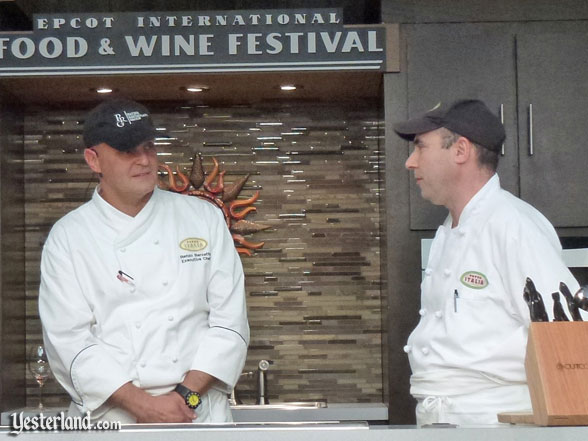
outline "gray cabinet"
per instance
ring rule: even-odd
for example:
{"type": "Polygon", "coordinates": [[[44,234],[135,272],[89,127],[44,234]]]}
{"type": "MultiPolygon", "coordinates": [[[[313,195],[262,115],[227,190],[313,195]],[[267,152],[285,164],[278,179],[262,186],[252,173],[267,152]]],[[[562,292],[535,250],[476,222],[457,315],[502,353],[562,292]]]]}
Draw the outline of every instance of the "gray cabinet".
{"type": "MultiPolygon", "coordinates": [[[[450,102],[460,98],[481,98],[498,115],[502,109],[507,136],[504,147],[504,155],[500,158],[499,171],[503,187],[518,195],[518,157],[516,117],[515,37],[506,27],[456,24],[454,25],[418,25],[407,27],[408,63],[408,115],[412,117],[429,109],[439,102],[450,102]]],[[[435,229],[444,219],[448,211],[442,207],[435,207],[421,198],[420,191],[412,178],[410,188],[410,225],[413,230],[435,229]]]]}
{"type": "MultiPolygon", "coordinates": [[[[483,99],[496,114],[502,110],[507,137],[498,170],[503,187],[526,200],[543,212],[556,227],[588,227],[588,206],[585,202],[585,195],[588,189],[586,166],[588,162],[588,133],[588,33],[577,32],[578,25],[571,30],[561,29],[556,32],[542,32],[542,28],[553,31],[549,24],[529,25],[511,24],[496,24],[414,25],[406,27],[407,48],[408,116],[413,116],[432,107],[438,102],[464,97],[483,99]],[[532,155],[529,150],[531,141],[529,106],[532,110],[532,155]]],[[[447,211],[441,207],[435,207],[421,198],[415,183],[410,181],[410,225],[412,230],[435,229],[442,221],[447,211]]]]}
{"type": "Polygon", "coordinates": [[[517,63],[520,148],[520,196],[539,209],[555,226],[562,227],[588,226],[588,205],[587,201],[588,183],[588,33],[568,32],[541,34],[517,34],[517,63]]]}

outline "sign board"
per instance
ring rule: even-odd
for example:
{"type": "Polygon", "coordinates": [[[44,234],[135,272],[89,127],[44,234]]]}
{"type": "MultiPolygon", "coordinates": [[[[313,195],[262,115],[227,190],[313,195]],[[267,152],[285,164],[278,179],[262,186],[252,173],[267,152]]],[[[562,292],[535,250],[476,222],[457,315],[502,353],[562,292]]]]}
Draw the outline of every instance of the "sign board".
{"type": "Polygon", "coordinates": [[[386,67],[386,28],[382,26],[343,26],[341,8],[326,9],[165,12],[35,14],[33,21],[33,31],[0,33],[0,76],[93,75],[143,73],[237,72],[266,71],[374,70],[383,72],[386,67]]]}

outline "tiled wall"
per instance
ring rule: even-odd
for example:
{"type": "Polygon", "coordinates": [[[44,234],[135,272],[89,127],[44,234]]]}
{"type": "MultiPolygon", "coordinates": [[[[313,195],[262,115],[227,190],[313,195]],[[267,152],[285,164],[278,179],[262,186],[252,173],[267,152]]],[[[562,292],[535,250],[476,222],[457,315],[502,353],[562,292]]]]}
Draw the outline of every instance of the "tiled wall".
{"type": "MultiPolygon", "coordinates": [[[[202,152],[206,171],[212,170],[212,157],[218,158],[228,184],[248,173],[252,173],[240,196],[245,199],[259,189],[260,197],[254,205],[258,210],[246,218],[271,228],[246,237],[249,241],[266,243],[251,257],[243,257],[251,335],[251,341],[245,372],[256,370],[260,359],[273,361],[268,374],[268,390],[270,401],[326,400],[330,402],[381,402],[383,394],[382,363],[382,266],[380,251],[383,245],[380,230],[383,151],[383,123],[379,117],[378,101],[329,104],[289,103],[218,108],[189,105],[151,105],[156,123],[172,136],[159,159],[189,173],[194,152],[202,152]]],[[[40,340],[40,325],[37,312],[40,249],[54,221],[89,198],[96,182],[83,161],[80,123],[85,111],[30,111],[25,121],[26,233],[27,288],[27,338],[30,345],[40,340]]],[[[255,377],[244,377],[237,388],[245,403],[255,401],[255,377]]],[[[47,386],[49,405],[67,400],[53,380],[47,386]]],[[[36,403],[34,384],[31,378],[28,387],[29,404],[36,403]]]]}

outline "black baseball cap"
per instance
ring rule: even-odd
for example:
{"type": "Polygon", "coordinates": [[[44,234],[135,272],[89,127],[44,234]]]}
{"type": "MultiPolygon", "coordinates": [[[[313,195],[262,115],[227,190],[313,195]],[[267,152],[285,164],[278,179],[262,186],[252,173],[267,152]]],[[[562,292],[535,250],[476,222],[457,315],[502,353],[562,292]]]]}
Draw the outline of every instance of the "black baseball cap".
{"type": "Polygon", "coordinates": [[[104,101],[89,112],[84,123],[83,138],[86,147],[92,147],[103,142],[120,151],[129,151],[146,141],[165,135],[158,132],[154,126],[149,113],[146,107],[132,100],[121,98],[116,98],[104,101]]]}
{"type": "Polygon", "coordinates": [[[424,114],[409,120],[394,124],[394,131],[405,140],[413,141],[416,135],[443,127],[467,138],[471,141],[493,151],[499,151],[506,137],[504,127],[498,117],[490,111],[486,105],[480,100],[464,99],[455,102],[449,106],[439,105],[424,114]]]}

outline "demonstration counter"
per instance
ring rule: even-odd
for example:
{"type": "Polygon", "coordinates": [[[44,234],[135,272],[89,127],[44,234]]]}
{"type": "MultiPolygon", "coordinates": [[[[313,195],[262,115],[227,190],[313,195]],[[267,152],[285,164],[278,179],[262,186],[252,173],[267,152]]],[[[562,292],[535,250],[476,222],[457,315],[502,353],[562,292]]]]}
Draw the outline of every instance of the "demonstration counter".
{"type": "MultiPolygon", "coordinates": [[[[235,423],[280,422],[355,421],[367,421],[371,423],[385,423],[388,419],[388,406],[383,403],[318,403],[286,403],[263,405],[241,405],[231,406],[233,419],[235,423]]],[[[0,425],[10,425],[10,414],[23,412],[26,417],[39,414],[39,409],[28,408],[2,412],[0,421],[0,425]]],[[[47,416],[54,416],[63,413],[67,414],[67,408],[46,408],[43,413],[47,416]]]]}
{"type": "MultiPolygon", "coordinates": [[[[204,439],[208,441],[288,441],[292,440],[319,441],[381,441],[385,440],[406,441],[579,441],[588,439],[588,427],[542,427],[519,425],[507,425],[503,427],[421,428],[410,426],[369,425],[364,422],[327,422],[323,423],[236,423],[221,425],[180,424],[168,425],[124,425],[121,430],[109,432],[100,431],[44,432],[24,432],[17,436],[19,440],[53,441],[66,440],[102,441],[106,439],[114,441],[157,441],[164,439],[171,441],[192,441],[196,439],[204,439]]],[[[10,437],[14,440],[14,435],[10,435],[7,427],[1,427],[0,437],[10,437]]]]}

